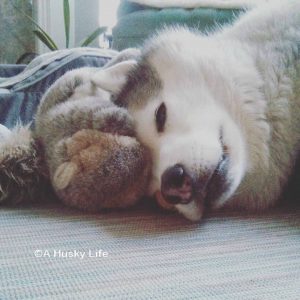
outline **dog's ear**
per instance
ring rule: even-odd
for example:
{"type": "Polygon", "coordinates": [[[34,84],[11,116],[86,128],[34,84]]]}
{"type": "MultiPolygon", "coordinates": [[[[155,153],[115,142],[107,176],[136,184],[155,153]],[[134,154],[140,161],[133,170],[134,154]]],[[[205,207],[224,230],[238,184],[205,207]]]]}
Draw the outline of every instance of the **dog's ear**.
{"type": "Polygon", "coordinates": [[[137,65],[137,61],[133,60],[126,60],[128,61],[123,61],[106,68],[100,70],[95,73],[92,78],[92,82],[98,87],[113,94],[117,94],[121,89],[124,84],[125,84],[128,73],[137,65]]]}

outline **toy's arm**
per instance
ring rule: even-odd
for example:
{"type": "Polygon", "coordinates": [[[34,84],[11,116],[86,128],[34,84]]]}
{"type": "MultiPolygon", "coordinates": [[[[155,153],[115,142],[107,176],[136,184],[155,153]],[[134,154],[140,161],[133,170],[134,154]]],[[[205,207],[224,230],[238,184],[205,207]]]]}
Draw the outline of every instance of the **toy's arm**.
{"type": "Polygon", "coordinates": [[[47,91],[44,95],[39,106],[37,113],[36,118],[40,118],[44,115],[51,109],[56,106],[65,102],[69,101],[70,97],[75,93],[76,88],[85,84],[90,81],[91,74],[98,68],[81,68],[79,69],[73,70],[66,73],[55,82],[47,91]]]}
{"type": "Polygon", "coordinates": [[[71,137],[59,142],[57,146],[57,154],[64,153],[59,159],[56,155],[55,162],[61,161],[52,172],[51,179],[54,188],[56,192],[66,205],[82,209],[92,211],[98,211],[103,208],[120,208],[129,206],[135,204],[146,191],[150,172],[150,158],[147,151],[138,142],[134,137],[114,135],[93,130],[80,130],[71,137]]]}

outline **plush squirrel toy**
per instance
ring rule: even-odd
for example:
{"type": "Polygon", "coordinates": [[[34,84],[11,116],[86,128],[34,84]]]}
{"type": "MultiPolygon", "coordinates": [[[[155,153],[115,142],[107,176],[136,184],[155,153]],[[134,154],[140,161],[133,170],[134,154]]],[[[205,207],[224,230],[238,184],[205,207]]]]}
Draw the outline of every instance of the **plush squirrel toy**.
{"type": "MultiPolygon", "coordinates": [[[[0,202],[20,202],[37,196],[42,185],[51,183],[56,194],[66,205],[94,212],[106,208],[122,208],[135,204],[145,193],[150,175],[150,158],[146,149],[137,141],[131,117],[125,109],[118,107],[110,100],[111,96],[109,92],[97,87],[93,79],[104,74],[99,68],[81,68],[66,73],[51,86],[42,99],[35,118],[35,126],[32,132],[26,127],[17,128],[11,132],[5,128],[0,128],[3,138],[0,137],[0,202]]],[[[106,67],[105,76],[118,76],[117,71],[127,67],[127,60],[137,55],[138,50],[128,50],[115,57],[106,67]],[[118,68],[113,67],[118,64],[118,68]]]]}

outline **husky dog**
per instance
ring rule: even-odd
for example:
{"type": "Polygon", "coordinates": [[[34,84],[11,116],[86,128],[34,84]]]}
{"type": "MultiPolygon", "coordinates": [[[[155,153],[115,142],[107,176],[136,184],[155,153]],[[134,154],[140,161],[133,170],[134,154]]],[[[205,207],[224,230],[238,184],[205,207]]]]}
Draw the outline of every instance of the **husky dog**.
{"type": "Polygon", "coordinates": [[[134,119],[139,140],[150,149],[154,162],[149,193],[173,206],[189,220],[200,220],[206,207],[217,208],[227,206],[249,210],[262,210],[274,205],[278,199],[293,169],[299,151],[300,131],[300,1],[290,1],[263,5],[247,13],[234,24],[208,36],[182,28],[168,29],[146,43],[139,60],[131,62],[132,67],[125,72],[116,65],[113,70],[106,70],[113,74],[108,82],[102,79],[103,75],[95,79],[98,85],[116,94],[115,103],[128,108],[134,119]]]}

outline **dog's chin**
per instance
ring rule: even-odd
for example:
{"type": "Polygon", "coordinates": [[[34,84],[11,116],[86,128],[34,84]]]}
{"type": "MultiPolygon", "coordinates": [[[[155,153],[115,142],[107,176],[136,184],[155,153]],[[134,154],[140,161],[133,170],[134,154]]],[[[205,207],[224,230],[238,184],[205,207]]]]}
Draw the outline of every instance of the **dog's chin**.
{"type": "MultiPolygon", "coordinates": [[[[218,201],[211,203],[207,204],[206,199],[202,200],[196,199],[192,199],[189,203],[185,204],[169,204],[163,197],[161,193],[162,192],[157,191],[155,194],[156,201],[158,202],[159,206],[163,208],[163,209],[175,211],[179,212],[181,214],[187,219],[194,222],[200,221],[202,218],[205,210],[207,210],[219,208],[218,201]]],[[[221,198],[226,197],[226,195],[222,195],[221,198]]]]}
{"type": "Polygon", "coordinates": [[[196,222],[201,220],[204,212],[204,206],[202,203],[195,200],[193,200],[187,204],[179,204],[175,205],[177,211],[183,215],[186,218],[191,221],[196,222]]]}
{"type": "Polygon", "coordinates": [[[159,205],[163,208],[169,210],[177,211],[180,213],[186,218],[191,221],[200,221],[203,215],[204,210],[204,206],[200,201],[192,200],[190,203],[186,204],[175,204],[177,205],[170,204],[165,200],[160,191],[157,191],[155,194],[156,199],[159,205]]]}

